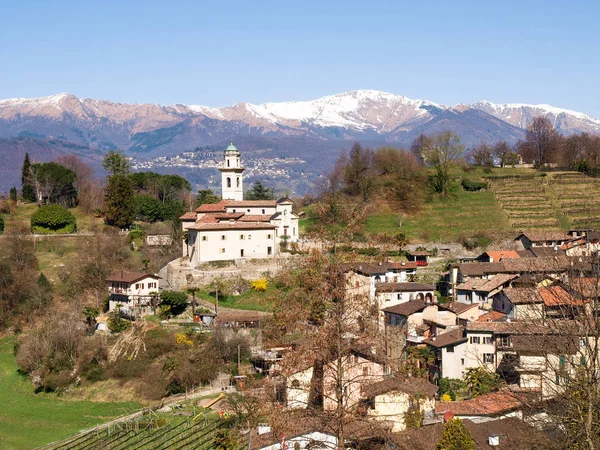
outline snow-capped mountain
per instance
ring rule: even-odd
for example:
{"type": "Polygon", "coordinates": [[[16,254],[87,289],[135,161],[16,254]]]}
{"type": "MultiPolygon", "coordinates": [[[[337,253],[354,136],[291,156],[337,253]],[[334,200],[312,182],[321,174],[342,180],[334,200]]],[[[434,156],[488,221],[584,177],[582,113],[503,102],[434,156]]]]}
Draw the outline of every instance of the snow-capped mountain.
{"type": "Polygon", "coordinates": [[[580,132],[587,132],[596,134],[600,134],[600,121],[591,117],[586,114],[543,104],[536,105],[520,104],[495,104],[488,101],[480,101],[467,106],[484,111],[511,124],[519,127],[525,129],[534,117],[542,115],[548,117],[554,124],[558,131],[565,134],[570,134],[580,132]]]}

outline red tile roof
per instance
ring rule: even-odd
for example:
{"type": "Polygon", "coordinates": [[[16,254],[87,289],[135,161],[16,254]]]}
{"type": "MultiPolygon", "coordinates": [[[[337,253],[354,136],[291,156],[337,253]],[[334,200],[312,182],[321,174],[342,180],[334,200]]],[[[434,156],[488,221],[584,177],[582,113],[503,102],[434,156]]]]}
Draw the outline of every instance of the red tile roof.
{"type": "Polygon", "coordinates": [[[516,258],[520,258],[520,255],[514,250],[501,250],[497,251],[487,251],[486,253],[489,257],[493,259],[493,262],[497,262],[503,259],[516,258]]]}
{"type": "Polygon", "coordinates": [[[197,213],[195,212],[185,212],[180,218],[180,220],[185,221],[195,221],[196,219],[197,213]]]}
{"type": "Polygon", "coordinates": [[[276,229],[277,227],[273,225],[267,223],[245,222],[237,221],[232,223],[228,222],[214,223],[210,223],[200,222],[193,225],[188,228],[190,230],[207,231],[223,230],[234,229],[242,230],[249,229],[276,229]]]}
{"type": "Polygon", "coordinates": [[[200,207],[196,209],[196,212],[203,213],[212,213],[225,212],[225,201],[221,200],[220,202],[213,204],[206,204],[200,205],[200,207]]]}
{"type": "Polygon", "coordinates": [[[436,413],[443,413],[451,410],[455,415],[464,416],[476,415],[479,416],[494,416],[523,407],[524,397],[518,394],[506,391],[498,391],[469,400],[449,402],[436,402],[436,413]]]}
{"type": "Polygon", "coordinates": [[[161,278],[153,274],[148,273],[136,272],[130,272],[119,270],[121,271],[115,271],[110,274],[106,279],[106,281],[110,281],[123,282],[131,283],[149,277],[155,279],[159,279],[161,278]]]}
{"type": "Polygon", "coordinates": [[[487,313],[480,316],[477,320],[477,322],[489,322],[501,320],[505,320],[507,316],[506,314],[496,311],[491,311],[487,313]]]}

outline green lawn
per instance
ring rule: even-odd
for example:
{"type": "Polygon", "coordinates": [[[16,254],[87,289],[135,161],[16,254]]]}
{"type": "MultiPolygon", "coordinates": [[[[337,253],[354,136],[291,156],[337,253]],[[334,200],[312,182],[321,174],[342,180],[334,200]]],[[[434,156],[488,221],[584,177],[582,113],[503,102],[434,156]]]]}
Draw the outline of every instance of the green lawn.
{"type": "MultiPolygon", "coordinates": [[[[274,306],[273,297],[278,290],[270,284],[265,292],[256,292],[251,289],[240,295],[235,296],[231,295],[219,295],[219,306],[236,309],[262,311],[271,312],[274,306]]],[[[196,297],[214,304],[215,298],[214,296],[209,294],[210,289],[206,288],[196,293],[196,297]]]]}
{"type": "Polygon", "coordinates": [[[24,449],[37,447],[66,437],[84,429],[89,428],[123,414],[137,410],[142,406],[135,403],[104,403],[84,401],[65,401],[53,394],[46,393],[34,394],[30,380],[18,373],[13,353],[14,338],[0,339],[0,449],[24,449]]]}

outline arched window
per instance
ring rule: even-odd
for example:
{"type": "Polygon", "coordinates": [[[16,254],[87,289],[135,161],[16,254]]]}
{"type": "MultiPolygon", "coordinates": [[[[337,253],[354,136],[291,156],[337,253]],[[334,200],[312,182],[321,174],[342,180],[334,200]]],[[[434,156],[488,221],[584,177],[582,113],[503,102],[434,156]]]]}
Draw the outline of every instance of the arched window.
{"type": "Polygon", "coordinates": [[[231,186],[231,178],[228,177],[227,180],[227,187],[230,188],[231,188],[232,184],[231,186]]]}
{"type": "Polygon", "coordinates": [[[422,293],[419,293],[417,296],[417,300],[419,300],[423,301],[424,299],[424,297],[422,293]]]}
{"type": "Polygon", "coordinates": [[[237,177],[237,188],[241,187],[240,186],[240,177],[237,177]]]}
{"type": "Polygon", "coordinates": [[[431,293],[427,293],[425,297],[426,301],[427,304],[428,302],[428,304],[433,302],[433,298],[431,293]]]}

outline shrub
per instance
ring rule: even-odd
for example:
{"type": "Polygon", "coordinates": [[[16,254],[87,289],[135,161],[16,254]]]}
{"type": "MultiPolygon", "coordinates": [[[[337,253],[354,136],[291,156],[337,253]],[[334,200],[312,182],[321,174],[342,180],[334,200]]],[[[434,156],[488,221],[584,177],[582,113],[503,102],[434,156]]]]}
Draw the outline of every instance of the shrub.
{"type": "Polygon", "coordinates": [[[447,402],[452,401],[452,398],[450,394],[448,393],[444,393],[441,398],[441,399],[443,402],[447,402]]]}
{"type": "Polygon", "coordinates": [[[130,241],[133,241],[137,239],[142,238],[144,233],[142,228],[140,227],[138,227],[132,230],[128,233],[128,237],[130,241]]]}
{"type": "Polygon", "coordinates": [[[167,305],[174,309],[182,309],[186,307],[188,302],[188,297],[187,293],[179,291],[169,291],[167,290],[160,293],[161,305],[167,305]]]}
{"type": "Polygon", "coordinates": [[[461,185],[464,191],[478,191],[483,190],[488,188],[488,183],[486,182],[478,182],[470,180],[466,178],[462,178],[461,185]]]}
{"type": "Polygon", "coordinates": [[[268,284],[266,279],[262,278],[252,282],[251,287],[254,291],[261,292],[263,292],[267,290],[267,286],[268,284]]]}
{"type": "Polygon", "coordinates": [[[31,229],[34,234],[60,234],[73,233],[77,231],[76,220],[72,213],[64,207],[59,205],[54,204],[40,207],[31,217],[31,229]]]}
{"type": "Polygon", "coordinates": [[[441,439],[436,444],[435,450],[475,450],[475,445],[473,440],[471,437],[469,432],[460,419],[453,419],[446,423],[441,439]]]}
{"type": "Polygon", "coordinates": [[[114,333],[119,333],[126,330],[131,327],[131,322],[126,320],[121,317],[119,305],[117,305],[117,308],[110,313],[107,322],[109,330],[114,333]]]}
{"type": "Polygon", "coordinates": [[[2,234],[4,232],[5,226],[4,220],[1,216],[0,219],[0,234],[2,234]]]}

